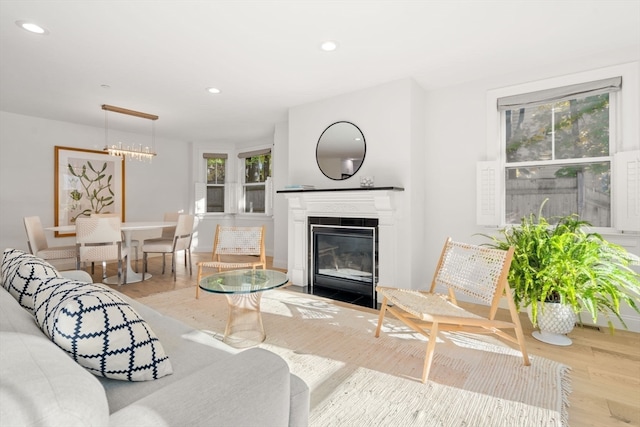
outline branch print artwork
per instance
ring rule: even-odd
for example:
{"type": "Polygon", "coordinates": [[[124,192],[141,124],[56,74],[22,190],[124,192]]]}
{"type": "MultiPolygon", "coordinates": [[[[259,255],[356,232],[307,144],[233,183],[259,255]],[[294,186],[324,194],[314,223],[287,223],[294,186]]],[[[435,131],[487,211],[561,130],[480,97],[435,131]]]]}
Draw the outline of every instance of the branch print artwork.
{"type": "Polygon", "coordinates": [[[89,216],[93,213],[113,213],[108,207],[113,207],[115,194],[112,187],[113,183],[113,162],[95,162],[87,161],[82,165],[83,159],[70,158],[67,167],[69,174],[67,177],[69,192],[68,209],[70,222],[74,223],[77,218],[81,216],[89,216]]]}
{"type": "Polygon", "coordinates": [[[74,225],[77,218],[97,213],[122,213],[124,209],[124,162],[118,157],[109,156],[106,152],[55,146],[56,174],[55,178],[56,194],[55,219],[56,225],[74,225]]]}

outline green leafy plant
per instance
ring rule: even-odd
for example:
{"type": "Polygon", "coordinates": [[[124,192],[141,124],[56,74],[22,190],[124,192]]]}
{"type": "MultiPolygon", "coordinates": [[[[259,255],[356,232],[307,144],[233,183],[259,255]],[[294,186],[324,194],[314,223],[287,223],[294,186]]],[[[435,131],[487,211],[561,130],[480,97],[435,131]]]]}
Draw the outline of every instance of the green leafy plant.
{"type": "Polygon", "coordinates": [[[522,218],[520,225],[501,229],[498,237],[482,234],[493,241],[488,246],[503,249],[514,246],[514,254],[508,278],[518,310],[531,305],[531,316],[533,324],[537,326],[538,302],[557,302],[570,305],[580,318],[581,311],[587,311],[595,323],[599,313],[605,316],[612,331],[611,315],[616,316],[622,325],[627,327],[620,315],[621,304],[626,304],[640,314],[640,275],[629,266],[640,263],[640,258],[620,246],[607,241],[599,234],[585,231],[592,224],[582,220],[575,214],[551,219],[555,226],[541,214],[546,200],[542,203],[537,216],[533,214],[522,218]]]}

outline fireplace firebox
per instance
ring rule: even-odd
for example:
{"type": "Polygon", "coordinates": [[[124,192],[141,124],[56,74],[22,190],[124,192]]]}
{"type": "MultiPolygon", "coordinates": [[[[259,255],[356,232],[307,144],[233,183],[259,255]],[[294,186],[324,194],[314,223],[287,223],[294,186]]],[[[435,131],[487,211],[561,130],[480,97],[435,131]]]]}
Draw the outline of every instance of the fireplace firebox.
{"type": "Polygon", "coordinates": [[[369,218],[309,217],[309,281],[310,291],[314,294],[341,300],[368,307],[376,308],[377,304],[375,288],[378,275],[378,220],[369,218]]]}

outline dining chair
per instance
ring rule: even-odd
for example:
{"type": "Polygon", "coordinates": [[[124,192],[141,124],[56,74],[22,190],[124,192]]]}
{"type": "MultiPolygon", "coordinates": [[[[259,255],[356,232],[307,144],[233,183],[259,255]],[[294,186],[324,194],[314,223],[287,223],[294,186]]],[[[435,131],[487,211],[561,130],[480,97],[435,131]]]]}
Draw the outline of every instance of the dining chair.
{"type": "Polygon", "coordinates": [[[91,262],[101,262],[103,270],[103,279],[107,278],[106,267],[107,261],[112,260],[117,260],[118,264],[118,285],[126,284],[126,264],[124,264],[125,268],[123,268],[123,262],[128,262],[129,249],[122,244],[121,222],[119,217],[103,216],[93,217],[81,217],[76,219],[76,268],[80,269],[82,263],[91,262]]]}
{"type": "Polygon", "coordinates": [[[467,332],[479,334],[487,334],[492,333],[519,346],[526,367],[530,364],[525,345],[525,341],[517,310],[507,280],[514,249],[504,250],[472,245],[453,241],[449,238],[445,243],[428,292],[417,290],[377,286],[376,290],[384,297],[381,307],[375,336],[379,337],[385,313],[390,313],[405,324],[428,339],[423,369],[422,382],[426,382],[429,374],[437,339],[445,337],[438,334],[442,331],[467,332]],[[458,305],[456,293],[463,295],[475,302],[489,307],[487,314],[481,315],[466,310],[458,305]],[[496,314],[503,296],[506,300],[512,321],[496,320],[496,314]],[[446,294],[436,292],[437,285],[447,290],[446,294]],[[502,330],[515,330],[515,337],[502,330]]]}
{"type": "MultiPolygon", "coordinates": [[[[135,248],[135,271],[138,272],[138,261],[139,257],[138,254],[138,250],[140,246],[140,241],[135,239],[130,240],[131,248],[135,248]]],[[[94,217],[116,217],[121,218],[120,214],[114,213],[93,213],[89,216],[94,217]]],[[[123,241],[125,240],[123,234],[123,241]]]]}
{"type": "MultiPolygon", "coordinates": [[[[159,237],[144,239],[144,243],[152,243],[165,240],[172,240],[175,234],[176,226],[171,226],[167,227],[162,228],[161,236],[159,237]]],[[[165,212],[163,218],[163,222],[177,222],[179,216],[182,212],[175,212],[165,212]]],[[[185,268],[187,265],[187,257],[185,251],[185,268]]],[[[163,265],[165,262],[164,258],[166,254],[162,252],[163,260],[163,265]]]]}
{"type": "Polygon", "coordinates": [[[176,278],[176,260],[177,252],[185,251],[185,257],[188,258],[188,264],[190,275],[192,274],[191,251],[191,246],[193,231],[196,216],[187,214],[179,214],[175,231],[171,239],[161,239],[145,241],[142,247],[143,258],[142,277],[143,282],[147,269],[148,253],[159,253],[163,254],[163,260],[162,275],[165,271],[165,254],[172,254],[172,271],[175,282],[176,278]]]}
{"type": "Polygon", "coordinates": [[[49,246],[47,240],[41,221],[39,216],[28,216],[24,218],[24,224],[27,236],[27,242],[30,252],[34,255],[45,260],[57,268],[62,267],[64,262],[69,263],[75,262],[76,254],[76,245],[49,246]]]}
{"type": "Polygon", "coordinates": [[[196,298],[199,298],[200,289],[199,286],[202,276],[204,268],[215,268],[219,271],[226,269],[251,268],[255,270],[258,266],[266,270],[266,259],[264,239],[265,239],[265,226],[249,227],[221,226],[219,223],[216,228],[211,261],[203,261],[197,263],[198,269],[196,288],[196,298]]]}

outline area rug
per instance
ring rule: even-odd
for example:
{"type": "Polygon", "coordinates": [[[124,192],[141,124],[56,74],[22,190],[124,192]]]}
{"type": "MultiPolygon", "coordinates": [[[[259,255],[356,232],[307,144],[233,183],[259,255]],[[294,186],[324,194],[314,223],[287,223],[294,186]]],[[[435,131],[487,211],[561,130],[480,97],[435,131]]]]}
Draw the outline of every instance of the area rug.
{"type": "MultiPolygon", "coordinates": [[[[437,344],[429,380],[424,384],[420,381],[427,340],[393,318],[385,319],[381,338],[374,337],[377,320],[376,313],[353,309],[328,299],[286,290],[274,290],[263,293],[261,310],[267,338],[260,346],[280,355],[287,361],[292,372],[305,380],[311,391],[310,426],[333,426],[562,426],[568,424],[567,406],[569,390],[569,367],[541,357],[531,357],[531,366],[524,366],[520,353],[495,338],[459,333],[449,333],[437,344]]],[[[221,339],[227,319],[227,305],[225,296],[203,293],[197,301],[193,287],[142,297],[139,301],[221,339]]]]}

